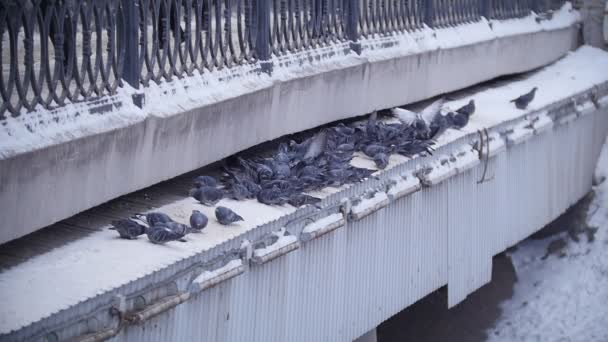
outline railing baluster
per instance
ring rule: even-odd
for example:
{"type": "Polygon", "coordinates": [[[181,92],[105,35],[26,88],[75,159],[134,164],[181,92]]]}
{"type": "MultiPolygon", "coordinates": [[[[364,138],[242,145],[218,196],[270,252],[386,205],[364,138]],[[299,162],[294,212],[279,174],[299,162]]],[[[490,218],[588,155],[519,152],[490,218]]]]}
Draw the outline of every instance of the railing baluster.
{"type": "MultiPolygon", "coordinates": [[[[124,58],[122,70],[122,78],[130,85],[134,88],[138,89],[140,84],[140,69],[139,46],[139,30],[140,26],[139,19],[140,12],[139,7],[139,2],[134,0],[121,0],[124,17],[118,24],[119,39],[123,42],[118,44],[118,48],[122,50],[122,54],[124,58]]],[[[135,104],[141,107],[143,102],[143,95],[134,96],[135,104]]]]}
{"type": "Polygon", "coordinates": [[[271,0],[257,0],[257,4],[258,26],[256,44],[256,54],[260,64],[262,72],[270,74],[272,71],[273,65],[271,60],[270,47],[270,39],[271,35],[270,22],[270,18],[271,0]]]}

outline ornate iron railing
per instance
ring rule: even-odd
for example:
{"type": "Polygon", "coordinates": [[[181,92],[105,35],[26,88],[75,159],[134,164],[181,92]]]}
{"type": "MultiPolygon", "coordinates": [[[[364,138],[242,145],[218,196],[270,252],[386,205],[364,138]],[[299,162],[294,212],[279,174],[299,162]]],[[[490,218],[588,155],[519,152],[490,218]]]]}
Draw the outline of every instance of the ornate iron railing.
{"type": "Polygon", "coordinates": [[[113,94],[126,83],[136,88],[192,75],[260,61],[261,71],[272,72],[271,57],[338,43],[350,42],[351,49],[360,54],[359,38],[420,29],[425,24],[431,27],[447,27],[478,20],[483,16],[493,19],[504,19],[525,16],[531,11],[542,12],[561,6],[564,0],[0,0],[0,63],[2,70],[0,77],[0,119],[39,109],[51,109],[71,103],[113,94]]]}

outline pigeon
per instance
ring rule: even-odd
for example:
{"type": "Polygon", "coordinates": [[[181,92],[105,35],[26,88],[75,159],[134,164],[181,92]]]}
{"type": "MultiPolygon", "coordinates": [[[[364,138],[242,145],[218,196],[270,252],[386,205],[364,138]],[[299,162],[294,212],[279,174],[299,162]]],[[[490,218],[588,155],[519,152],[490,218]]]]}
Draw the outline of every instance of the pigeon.
{"type": "Polygon", "coordinates": [[[319,156],[324,152],[327,144],[327,131],[323,130],[321,132],[314,136],[304,155],[302,159],[305,160],[317,158],[319,156]]]}
{"type": "Polygon", "coordinates": [[[258,192],[257,197],[258,202],[269,205],[282,205],[288,201],[282,196],[282,191],[276,186],[274,186],[270,188],[265,188],[258,192]]]}
{"type": "Polygon", "coordinates": [[[475,102],[474,100],[470,100],[468,104],[456,110],[456,113],[462,114],[467,116],[468,117],[469,117],[474,114],[474,113],[476,109],[475,102]]]}
{"type": "Polygon", "coordinates": [[[436,139],[450,127],[452,123],[448,120],[447,116],[441,115],[437,115],[431,124],[429,128],[429,138],[434,139],[436,139]]]}
{"type": "Polygon", "coordinates": [[[126,239],[135,239],[139,236],[145,234],[147,230],[147,227],[131,219],[123,219],[119,220],[112,221],[112,227],[108,229],[115,230],[119,233],[121,238],[126,239]]]}
{"type": "Polygon", "coordinates": [[[320,200],[322,199],[308,195],[300,193],[295,195],[294,195],[289,198],[288,203],[289,204],[295,207],[300,207],[306,205],[314,205],[322,201],[320,200]]]}
{"type": "Polygon", "coordinates": [[[152,213],[142,214],[135,214],[134,217],[135,218],[142,220],[148,223],[149,226],[154,226],[160,223],[164,223],[173,222],[173,220],[166,214],[159,212],[150,212],[152,213]]]}
{"type": "Polygon", "coordinates": [[[373,158],[376,154],[381,153],[388,153],[388,148],[380,145],[374,144],[366,146],[363,150],[363,153],[369,157],[373,158]]]}
{"type": "Polygon", "coordinates": [[[246,186],[240,183],[233,183],[230,188],[230,197],[236,200],[242,200],[251,197],[251,193],[246,186]]]}
{"type": "Polygon", "coordinates": [[[407,125],[411,125],[415,120],[419,118],[418,113],[406,109],[398,108],[393,108],[392,110],[391,108],[391,113],[403,123],[407,125]]]}
{"type": "Polygon", "coordinates": [[[385,153],[379,153],[373,156],[373,160],[378,169],[384,169],[388,166],[389,162],[389,158],[387,154],[385,153]]]}
{"type": "Polygon", "coordinates": [[[180,234],[184,236],[190,233],[193,230],[188,225],[176,222],[169,222],[161,224],[168,228],[179,234],[180,234]]]}
{"type": "Polygon", "coordinates": [[[469,120],[469,116],[464,114],[458,113],[449,113],[448,116],[448,120],[451,124],[451,126],[458,129],[462,128],[467,125],[469,120]]]}
{"type": "Polygon", "coordinates": [[[197,210],[193,210],[189,220],[191,228],[195,231],[198,232],[202,231],[207,225],[208,221],[208,219],[206,215],[197,210]]]}
{"type": "Polygon", "coordinates": [[[225,225],[229,225],[235,222],[241,221],[245,220],[243,218],[230,209],[222,206],[218,206],[215,210],[215,214],[216,218],[220,224],[225,225]]]}
{"type": "Polygon", "coordinates": [[[150,227],[147,231],[147,235],[150,242],[157,244],[163,244],[172,241],[184,241],[183,238],[186,235],[175,231],[164,224],[161,224],[150,227]]]}
{"type": "MultiPolygon", "coordinates": [[[[405,124],[408,125],[414,125],[417,121],[422,120],[428,127],[434,119],[436,115],[440,113],[442,107],[445,102],[445,99],[441,98],[423,109],[421,112],[417,113],[406,109],[398,108],[394,108],[391,110],[392,114],[405,124]]],[[[421,122],[416,125],[420,126],[421,122]]]]}
{"type": "Polygon", "coordinates": [[[221,190],[214,187],[206,186],[201,186],[203,187],[195,188],[190,190],[190,195],[197,200],[202,204],[208,206],[212,206],[216,204],[224,197],[224,192],[221,190]]]}
{"type": "Polygon", "coordinates": [[[534,87],[531,91],[517,98],[510,101],[511,102],[515,103],[515,106],[519,109],[523,110],[526,109],[530,102],[532,102],[535,96],[535,94],[538,88],[534,87]]]}
{"type": "Polygon", "coordinates": [[[204,175],[198,177],[194,179],[194,184],[197,188],[199,187],[206,186],[215,187],[219,184],[218,183],[217,179],[211,176],[204,175]]]}

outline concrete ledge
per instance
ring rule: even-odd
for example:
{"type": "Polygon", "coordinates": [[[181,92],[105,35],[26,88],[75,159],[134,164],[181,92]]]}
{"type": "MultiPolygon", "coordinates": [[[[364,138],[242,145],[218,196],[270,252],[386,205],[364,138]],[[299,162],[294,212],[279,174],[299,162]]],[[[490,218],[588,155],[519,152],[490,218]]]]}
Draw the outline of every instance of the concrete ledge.
{"type": "MultiPolygon", "coordinates": [[[[298,77],[277,81],[259,77],[264,85],[251,92],[244,90],[239,95],[210,104],[168,114],[156,109],[154,105],[170,99],[178,90],[168,90],[158,99],[154,93],[146,95],[153,102],[143,108],[150,113],[145,118],[114,129],[87,135],[27,152],[17,153],[0,160],[0,204],[4,220],[0,232],[0,243],[14,239],[117,197],[185,173],[262,142],[338,120],[364,114],[373,110],[414,102],[459,89],[503,75],[531,70],[547,64],[561,57],[577,44],[577,23],[569,26],[501,37],[457,47],[431,49],[426,52],[413,54],[404,51],[400,57],[386,58],[347,56],[352,63],[298,77]]],[[[189,89],[191,95],[200,92],[201,98],[213,87],[189,89]]],[[[394,51],[398,51],[400,36],[396,35],[392,38],[394,51]]],[[[125,108],[113,108],[118,113],[125,108]]]]}

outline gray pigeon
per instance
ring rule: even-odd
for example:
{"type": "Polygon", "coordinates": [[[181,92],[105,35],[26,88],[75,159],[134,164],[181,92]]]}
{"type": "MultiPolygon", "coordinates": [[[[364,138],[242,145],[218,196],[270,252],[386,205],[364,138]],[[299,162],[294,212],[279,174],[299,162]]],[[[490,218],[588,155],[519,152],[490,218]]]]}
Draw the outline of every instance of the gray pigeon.
{"type": "Polygon", "coordinates": [[[514,102],[516,107],[523,110],[526,109],[530,102],[532,102],[535,96],[535,94],[538,88],[534,87],[530,92],[510,101],[510,102],[514,102]]]}
{"type": "Polygon", "coordinates": [[[243,218],[230,209],[222,206],[218,206],[215,211],[215,214],[216,218],[220,224],[225,225],[229,225],[235,222],[241,221],[245,220],[243,218]]]}
{"type": "Polygon", "coordinates": [[[453,123],[449,120],[447,115],[445,116],[440,114],[436,116],[435,117],[435,118],[431,124],[429,128],[430,128],[430,132],[429,137],[432,139],[436,139],[449,128],[452,124],[453,123]]]}
{"type": "Polygon", "coordinates": [[[190,225],[193,230],[199,232],[203,230],[206,226],[208,222],[208,219],[206,215],[197,210],[193,210],[189,221],[190,221],[190,225]]]}
{"type": "Polygon", "coordinates": [[[376,165],[378,168],[379,169],[384,169],[388,166],[389,162],[389,158],[387,154],[385,153],[379,153],[373,156],[373,160],[376,165]]]}
{"type": "Polygon", "coordinates": [[[190,195],[204,205],[208,206],[212,206],[221,200],[224,196],[224,192],[221,190],[214,187],[207,186],[203,186],[198,188],[192,189],[190,191],[190,195]]]}
{"type": "Polygon", "coordinates": [[[160,223],[164,223],[173,222],[173,220],[166,214],[159,212],[150,212],[152,213],[142,214],[135,214],[134,217],[141,220],[145,220],[145,222],[147,222],[149,226],[154,226],[160,223]]]}
{"type": "Polygon", "coordinates": [[[303,157],[303,160],[312,159],[316,158],[322,154],[325,150],[327,143],[327,132],[324,130],[319,133],[313,137],[312,141],[303,157]]]}
{"type": "Polygon", "coordinates": [[[474,113],[476,109],[475,102],[474,100],[470,100],[468,104],[456,110],[456,113],[462,114],[467,116],[469,117],[474,114],[474,113]]]}
{"type": "Polygon", "coordinates": [[[128,239],[134,239],[141,235],[145,234],[147,230],[147,227],[133,220],[129,219],[122,219],[118,220],[112,221],[112,227],[108,229],[115,230],[118,232],[121,238],[128,239]]]}
{"type": "Polygon", "coordinates": [[[194,185],[197,187],[208,186],[213,187],[217,187],[218,183],[217,179],[211,176],[204,175],[202,176],[198,176],[198,177],[194,179],[194,185]]]}
{"type": "Polygon", "coordinates": [[[230,197],[236,200],[243,200],[252,196],[251,192],[248,189],[244,184],[234,182],[231,186],[230,189],[230,197]]]}
{"type": "Polygon", "coordinates": [[[276,186],[271,186],[273,187],[263,189],[259,191],[256,197],[259,202],[264,204],[271,205],[281,205],[285,203],[286,199],[282,196],[282,192],[280,188],[276,186]]]}
{"type": "Polygon", "coordinates": [[[192,228],[187,225],[181,223],[175,222],[168,222],[161,224],[168,228],[181,235],[184,236],[190,233],[192,228]]]}
{"type": "Polygon", "coordinates": [[[464,127],[468,124],[469,118],[469,116],[464,114],[458,113],[448,113],[448,120],[451,124],[452,127],[457,128],[459,129],[464,127]]]}
{"type": "Polygon", "coordinates": [[[363,153],[369,157],[373,158],[373,157],[379,153],[388,153],[388,149],[387,147],[375,144],[372,144],[367,146],[363,149],[363,153]]]}
{"type": "Polygon", "coordinates": [[[300,193],[290,197],[288,201],[289,204],[295,207],[300,207],[306,205],[314,205],[322,201],[320,200],[322,199],[308,195],[300,193]]]}
{"type": "Polygon", "coordinates": [[[164,224],[160,224],[150,227],[147,231],[147,235],[150,242],[157,244],[163,244],[172,241],[184,241],[183,238],[186,235],[177,232],[168,227],[164,224]]]}

